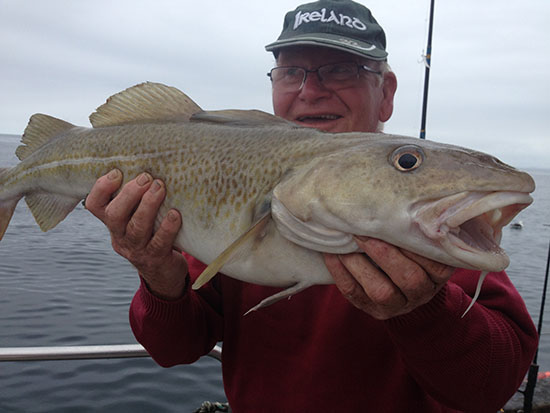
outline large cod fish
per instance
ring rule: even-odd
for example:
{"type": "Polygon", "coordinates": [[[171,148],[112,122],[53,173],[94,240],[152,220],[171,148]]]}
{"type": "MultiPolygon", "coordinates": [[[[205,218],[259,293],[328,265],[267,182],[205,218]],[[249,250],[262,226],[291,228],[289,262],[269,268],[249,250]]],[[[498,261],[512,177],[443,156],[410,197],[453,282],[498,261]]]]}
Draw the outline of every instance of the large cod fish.
{"type": "Polygon", "coordinates": [[[184,223],[175,245],[210,265],[192,287],[198,288],[218,271],[247,282],[288,288],[258,304],[263,306],[316,284],[329,284],[333,282],[324,264],[321,252],[345,254],[359,251],[353,235],[374,237],[444,264],[486,272],[503,270],[510,261],[499,245],[502,229],[520,211],[532,202],[530,195],[535,186],[532,178],[488,155],[459,147],[412,138],[385,134],[355,133],[332,134],[298,126],[264,112],[234,110],[205,112],[180,90],[160,84],[143,83],[112,96],[89,117],[94,128],[79,127],[43,114],[32,115],[16,153],[21,162],[13,168],[0,170],[0,240],[4,234],[17,203],[23,196],[42,231],[47,231],[62,221],[89,192],[97,178],[114,168],[121,169],[125,183],[145,170],[166,183],[167,194],[156,220],[157,226],[170,208],[178,208],[184,223]]]}

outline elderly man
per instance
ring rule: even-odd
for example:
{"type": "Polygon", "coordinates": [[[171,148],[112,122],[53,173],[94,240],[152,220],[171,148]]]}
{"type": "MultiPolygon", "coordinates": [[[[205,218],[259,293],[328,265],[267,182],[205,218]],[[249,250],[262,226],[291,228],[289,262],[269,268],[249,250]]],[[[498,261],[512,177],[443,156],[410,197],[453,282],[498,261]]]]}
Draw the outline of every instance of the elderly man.
{"type": "MultiPolygon", "coordinates": [[[[537,342],[536,331],[520,297],[505,273],[488,274],[482,294],[465,319],[460,317],[471,300],[477,277],[476,272],[451,268],[374,239],[356,240],[365,254],[325,255],[325,262],[337,286],[314,286],[293,297],[243,317],[243,313],[277,289],[249,284],[219,274],[198,292],[189,289],[189,275],[195,279],[205,266],[192,257],[172,249],[173,240],[182,223],[178,211],[171,211],[155,233],[152,224],[165,194],[164,184],[145,173],[127,184],[112,201],[111,197],[121,184],[120,172],[115,171],[99,179],[87,199],[87,207],[110,228],[114,249],[135,264],[142,282],[131,304],[130,319],[134,334],[161,366],[193,362],[211,350],[217,341],[223,341],[223,376],[227,397],[234,412],[362,411],[391,412],[497,411],[517,389],[530,363],[537,342]]],[[[269,72],[273,87],[274,114],[301,125],[332,132],[377,131],[391,117],[397,82],[387,63],[385,34],[368,9],[350,0],[324,0],[300,6],[286,15],[280,39],[265,48],[276,56],[276,67],[269,72]]]]}

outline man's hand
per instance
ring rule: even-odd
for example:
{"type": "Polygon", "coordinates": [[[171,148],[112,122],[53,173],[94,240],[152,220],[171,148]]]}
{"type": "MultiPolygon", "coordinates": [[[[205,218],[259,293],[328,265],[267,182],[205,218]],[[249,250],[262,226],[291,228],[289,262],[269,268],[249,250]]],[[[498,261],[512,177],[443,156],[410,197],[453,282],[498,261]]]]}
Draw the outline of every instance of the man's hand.
{"type": "Polygon", "coordinates": [[[143,173],[126,184],[114,198],[111,197],[120,187],[122,180],[122,173],[115,169],[97,180],[86,200],[86,208],[104,223],[110,231],[113,249],[135,266],[151,292],[161,298],[171,300],[181,297],[184,291],[188,271],[186,259],[172,247],[181,225],[181,217],[177,210],[170,210],[161,223],[157,231],[153,233],[156,214],[165,197],[165,187],[162,181],[153,179],[149,174],[143,173]]]}
{"type": "Polygon", "coordinates": [[[377,319],[383,320],[407,313],[431,300],[439,291],[454,272],[454,268],[444,265],[391,245],[376,239],[356,237],[356,242],[366,255],[358,253],[342,255],[325,254],[325,262],[337,285],[342,294],[355,306],[377,319]]]}

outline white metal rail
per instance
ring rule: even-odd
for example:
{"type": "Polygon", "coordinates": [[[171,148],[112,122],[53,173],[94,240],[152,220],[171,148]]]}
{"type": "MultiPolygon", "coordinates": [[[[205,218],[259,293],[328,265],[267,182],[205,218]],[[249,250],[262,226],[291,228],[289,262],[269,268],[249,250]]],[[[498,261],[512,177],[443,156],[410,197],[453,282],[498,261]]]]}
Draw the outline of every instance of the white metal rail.
{"type": "MultiPolygon", "coordinates": [[[[30,347],[10,347],[0,348],[0,362],[14,361],[64,360],[93,359],[127,358],[144,357],[150,357],[144,348],[138,344],[124,344],[122,345],[103,345],[81,346],[30,347]]],[[[221,354],[222,350],[220,346],[216,345],[208,355],[221,361],[221,354]]]]}

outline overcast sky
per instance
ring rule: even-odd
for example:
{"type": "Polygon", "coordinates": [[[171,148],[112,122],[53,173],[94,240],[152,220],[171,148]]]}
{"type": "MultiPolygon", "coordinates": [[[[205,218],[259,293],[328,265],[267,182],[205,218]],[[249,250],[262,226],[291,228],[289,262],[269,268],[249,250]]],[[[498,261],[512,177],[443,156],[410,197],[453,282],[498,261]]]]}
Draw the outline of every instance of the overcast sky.
{"type": "MultiPolygon", "coordinates": [[[[254,108],[271,112],[270,83],[265,74],[273,64],[273,56],[264,51],[264,46],[279,37],[284,13],[295,8],[301,2],[285,0],[268,1],[106,0],[0,0],[0,133],[21,134],[31,114],[38,112],[49,114],[79,125],[89,126],[88,115],[110,95],[142,81],[156,81],[180,88],[205,109],[254,108]]],[[[457,144],[488,152],[517,167],[550,167],[550,0],[436,0],[427,135],[429,139],[457,144]]],[[[424,69],[421,57],[426,47],[429,0],[363,0],[386,31],[390,63],[399,80],[394,114],[386,126],[385,132],[419,136],[424,69]]]]}

